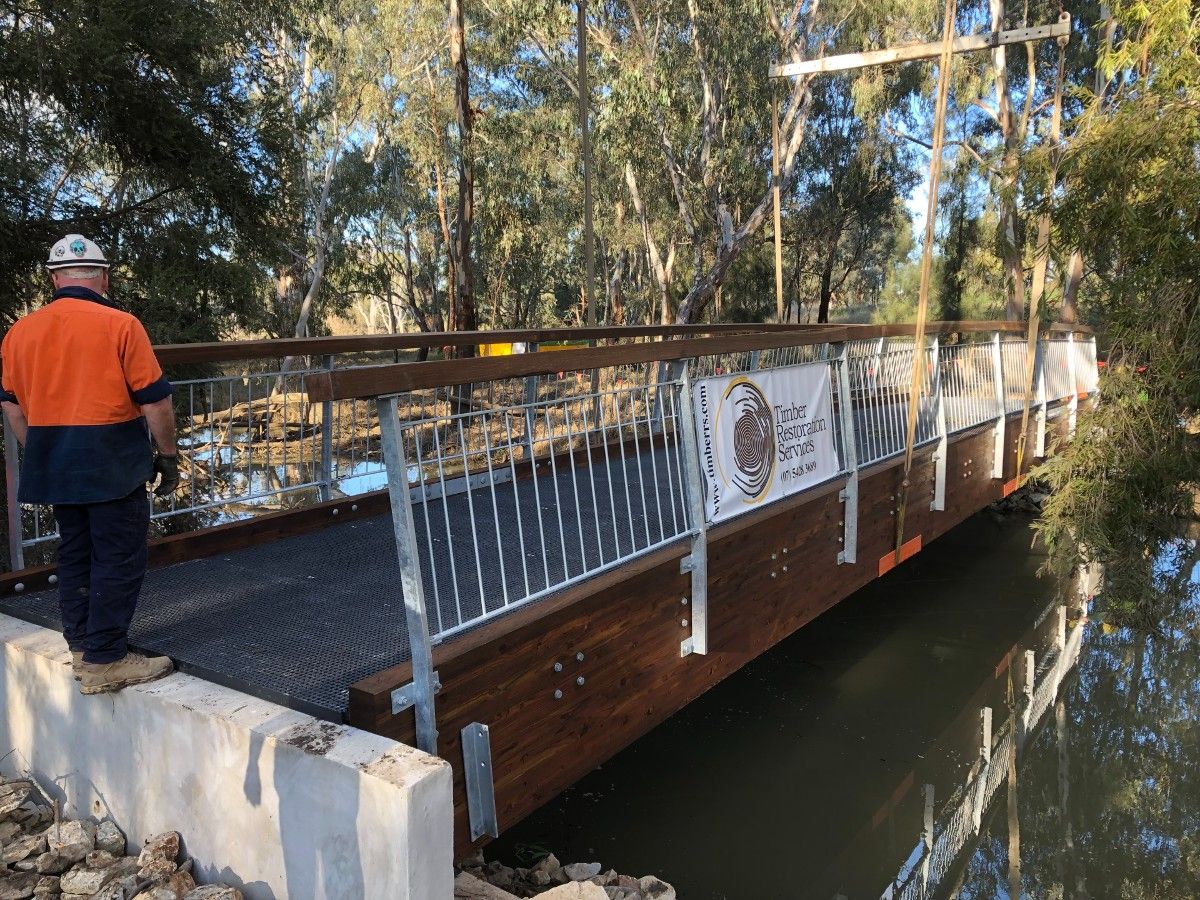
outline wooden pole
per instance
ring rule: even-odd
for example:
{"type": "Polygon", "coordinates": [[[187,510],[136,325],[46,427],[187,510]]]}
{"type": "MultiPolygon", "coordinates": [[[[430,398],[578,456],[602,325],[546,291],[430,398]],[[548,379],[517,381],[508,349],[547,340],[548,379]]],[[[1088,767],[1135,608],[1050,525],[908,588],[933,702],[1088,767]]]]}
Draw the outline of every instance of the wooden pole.
{"type": "Polygon", "coordinates": [[[895,555],[898,565],[904,534],[904,523],[914,448],[925,357],[924,343],[928,306],[945,127],[956,18],[956,0],[947,0],[943,30],[942,51],[939,63],[938,89],[933,132],[924,241],[920,273],[920,282],[908,408],[906,443],[903,474],[898,497],[895,555]]]}
{"type": "Polygon", "coordinates": [[[776,321],[780,323],[784,322],[784,311],[782,259],[781,206],[780,163],[779,157],[780,149],[780,130],[778,100],[774,95],[772,101],[772,178],[775,272],[776,310],[776,321]]]}
{"type": "Polygon", "coordinates": [[[1049,256],[1050,222],[1049,205],[1056,185],[1060,143],[1062,97],[1065,62],[1065,38],[1060,38],[1058,63],[1055,84],[1050,133],[1051,149],[1051,169],[1046,207],[1039,217],[1035,265],[1033,270],[1027,328],[1027,339],[1025,373],[1025,387],[1021,429],[1018,435],[1016,458],[1016,479],[1020,482],[1023,470],[1035,370],[1035,362],[1040,319],[1039,310],[1045,287],[1049,256]]]}
{"type": "Polygon", "coordinates": [[[577,33],[578,55],[579,109],[582,142],[584,197],[584,236],[586,323],[588,327],[595,327],[596,321],[594,288],[595,276],[593,212],[592,205],[590,115],[590,93],[587,68],[586,31],[587,0],[577,0],[577,33]]]}
{"type": "MultiPolygon", "coordinates": [[[[879,50],[822,57],[802,62],[771,66],[769,73],[770,77],[781,77],[845,71],[880,65],[940,57],[944,44],[942,40],[879,50]]],[[[959,37],[953,40],[951,53],[963,53],[989,49],[999,46],[1045,39],[1068,37],[1070,32],[1070,17],[1061,18],[1053,25],[1038,26],[959,37]]]]}

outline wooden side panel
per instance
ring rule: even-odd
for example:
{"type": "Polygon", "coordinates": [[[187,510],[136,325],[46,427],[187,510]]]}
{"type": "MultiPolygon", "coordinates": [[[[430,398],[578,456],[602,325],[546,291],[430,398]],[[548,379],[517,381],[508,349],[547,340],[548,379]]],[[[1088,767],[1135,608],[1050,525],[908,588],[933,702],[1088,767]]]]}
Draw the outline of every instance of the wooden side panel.
{"type": "MultiPolygon", "coordinates": [[[[461,728],[476,720],[490,725],[497,808],[501,828],[509,827],[704,692],[878,575],[878,558],[895,549],[897,497],[901,475],[899,460],[862,475],[857,564],[839,566],[844,508],[836,486],[743,518],[746,526],[724,526],[709,533],[709,654],[680,657],[680,642],[690,634],[690,580],[678,567],[687,547],[664,553],[648,567],[596,580],[563,601],[547,600],[543,612],[492,624],[487,632],[437,649],[434,660],[444,686],[437,698],[440,754],[456,768],[456,851],[464,855],[472,850],[462,774],[461,728]]],[[[929,448],[914,457],[904,535],[924,545],[997,497],[998,483],[991,478],[991,430],[965,435],[949,446],[946,511],[930,511],[935,467],[929,448]]],[[[413,712],[391,716],[389,693],[411,677],[403,665],[359,683],[351,688],[350,721],[355,725],[410,743],[415,739],[413,712]]]]}

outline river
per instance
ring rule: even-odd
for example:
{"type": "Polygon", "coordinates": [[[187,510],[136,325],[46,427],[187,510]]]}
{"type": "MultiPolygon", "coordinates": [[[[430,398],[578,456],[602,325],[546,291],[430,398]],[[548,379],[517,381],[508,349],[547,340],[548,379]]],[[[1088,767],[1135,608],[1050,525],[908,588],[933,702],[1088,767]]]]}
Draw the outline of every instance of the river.
{"type": "Polygon", "coordinates": [[[822,900],[922,896],[1009,898],[1016,879],[1027,897],[1155,898],[1200,896],[1200,655],[1193,609],[1156,636],[1104,626],[1102,595],[1084,616],[1078,588],[1036,576],[1043,556],[1032,545],[1028,519],[983,512],[892,573],[860,591],[731,677],[502,836],[485,855],[522,866],[549,850],[565,861],[590,861],[632,875],[654,874],[674,884],[681,900],[822,900]]]}

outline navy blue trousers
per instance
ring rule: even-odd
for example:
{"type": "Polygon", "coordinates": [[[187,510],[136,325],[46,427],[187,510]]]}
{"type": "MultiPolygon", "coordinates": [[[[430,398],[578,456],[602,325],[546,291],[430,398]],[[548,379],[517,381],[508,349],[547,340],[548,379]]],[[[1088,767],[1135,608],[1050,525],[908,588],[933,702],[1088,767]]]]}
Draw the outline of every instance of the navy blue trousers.
{"type": "Polygon", "coordinates": [[[127,638],[146,570],[150,504],[145,487],[139,485],[132,493],[117,500],[91,504],[56,504],[53,508],[61,539],[58,555],[58,572],[61,615],[65,639],[72,651],[83,651],[85,663],[107,663],[121,659],[127,653],[127,638]]]}

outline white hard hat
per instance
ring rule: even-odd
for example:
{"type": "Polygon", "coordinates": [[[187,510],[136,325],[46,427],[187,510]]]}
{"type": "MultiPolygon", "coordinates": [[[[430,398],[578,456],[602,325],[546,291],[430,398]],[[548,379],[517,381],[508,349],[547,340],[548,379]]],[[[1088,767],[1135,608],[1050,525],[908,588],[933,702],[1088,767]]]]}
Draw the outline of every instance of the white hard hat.
{"type": "Polygon", "coordinates": [[[106,268],[110,265],[101,249],[94,242],[80,234],[69,234],[52,245],[46,265],[49,270],[73,266],[106,268]]]}

